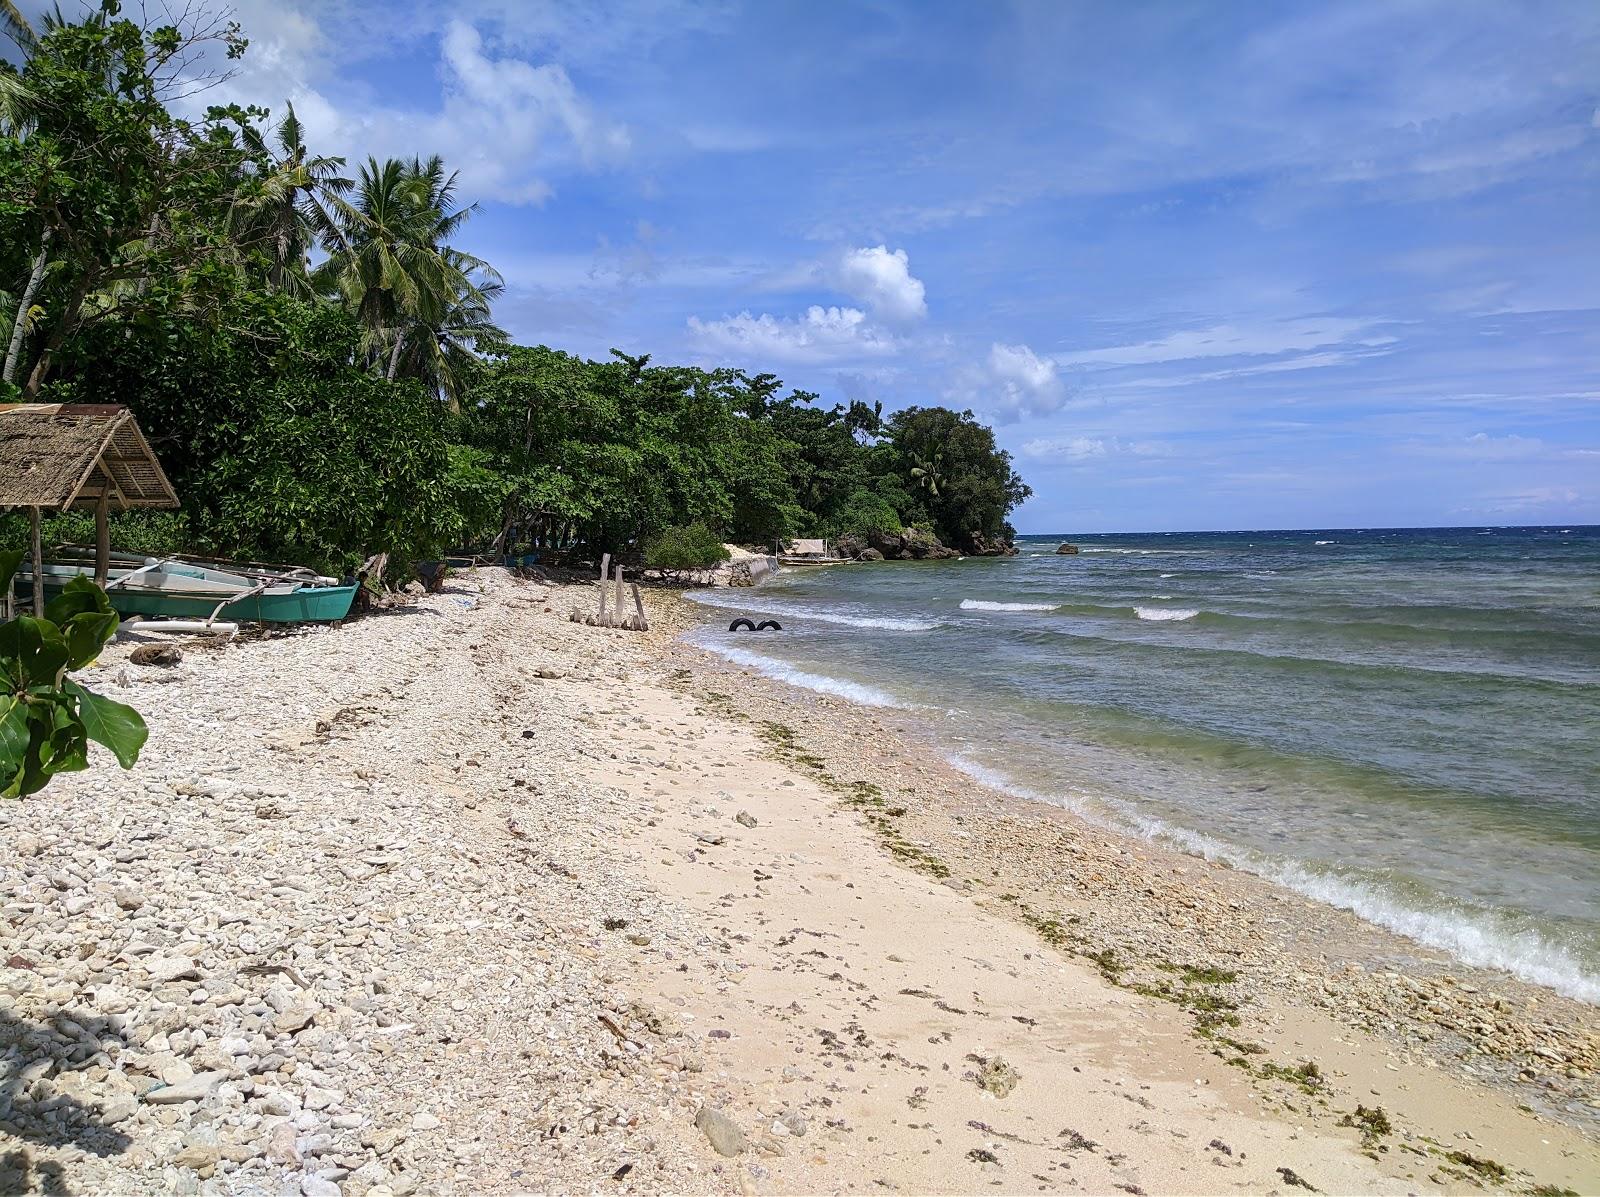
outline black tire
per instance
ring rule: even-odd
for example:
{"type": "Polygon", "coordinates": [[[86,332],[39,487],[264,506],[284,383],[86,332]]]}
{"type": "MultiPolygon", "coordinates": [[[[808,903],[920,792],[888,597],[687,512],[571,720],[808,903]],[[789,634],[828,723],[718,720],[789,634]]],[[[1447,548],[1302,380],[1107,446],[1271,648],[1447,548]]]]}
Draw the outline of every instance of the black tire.
{"type": "Polygon", "coordinates": [[[731,632],[743,630],[756,631],[754,623],[749,618],[738,618],[731,622],[728,629],[731,632]]]}
{"type": "Polygon", "coordinates": [[[766,620],[755,626],[754,631],[768,631],[766,630],[782,631],[781,625],[775,620],[766,620]]]}

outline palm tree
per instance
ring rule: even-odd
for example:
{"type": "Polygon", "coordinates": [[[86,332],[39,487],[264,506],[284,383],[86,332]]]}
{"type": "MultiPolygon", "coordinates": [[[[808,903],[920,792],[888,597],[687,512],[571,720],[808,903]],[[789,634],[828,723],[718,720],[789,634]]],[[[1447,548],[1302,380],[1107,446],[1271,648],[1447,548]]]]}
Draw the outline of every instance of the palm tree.
{"type": "Polygon", "coordinates": [[[306,298],[312,293],[309,270],[309,253],[321,237],[338,244],[343,234],[329,207],[334,198],[346,194],[354,184],[340,173],[346,161],[341,157],[310,154],[303,140],[303,128],[291,104],[274,132],[279,152],[274,156],[260,130],[248,125],[244,137],[246,148],[263,161],[272,160],[271,168],[240,185],[229,217],[234,239],[245,247],[261,247],[268,259],[267,282],[273,288],[306,298]]]}
{"type": "Polygon", "coordinates": [[[476,207],[460,207],[455,197],[456,174],[446,174],[440,157],[423,160],[369,160],[362,166],[352,199],[331,197],[333,222],[324,243],[331,257],[313,276],[313,283],[341,296],[357,314],[363,329],[362,349],[374,366],[386,360],[385,377],[395,379],[404,361],[449,397],[457,384],[444,381],[459,376],[458,357],[468,343],[497,332],[488,321],[488,302],[504,284],[485,262],[445,244],[476,207]],[[453,355],[440,346],[441,337],[458,352],[453,355]]]}
{"type": "Polygon", "coordinates": [[[505,340],[506,334],[492,322],[492,302],[502,294],[505,284],[497,272],[470,255],[448,248],[444,250],[448,265],[460,275],[461,283],[440,313],[411,322],[401,338],[404,348],[398,364],[401,375],[419,378],[455,412],[460,412],[460,399],[477,352],[487,345],[505,340]]]}
{"type": "Polygon", "coordinates": [[[30,56],[37,46],[37,36],[31,25],[12,0],[0,0],[0,32],[11,39],[26,56],[30,56]]]}
{"type": "Polygon", "coordinates": [[[931,497],[938,498],[940,494],[940,484],[943,480],[942,467],[942,453],[936,451],[930,460],[913,456],[914,463],[910,471],[911,477],[917,480],[918,485],[929,492],[931,497]]]}

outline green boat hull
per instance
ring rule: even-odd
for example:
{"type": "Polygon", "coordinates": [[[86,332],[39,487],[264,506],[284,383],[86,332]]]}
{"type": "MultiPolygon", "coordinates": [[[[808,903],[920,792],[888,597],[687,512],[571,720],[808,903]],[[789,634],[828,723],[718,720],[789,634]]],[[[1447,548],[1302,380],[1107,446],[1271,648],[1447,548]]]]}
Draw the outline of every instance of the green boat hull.
{"type": "MultiPolygon", "coordinates": [[[[352,585],[332,587],[305,587],[289,593],[265,593],[247,596],[218,608],[223,596],[191,595],[112,587],[106,597],[117,614],[206,620],[214,615],[221,621],[281,623],[336,622],[348,616],[357,587],[352,585]]],[[[46,580],[47,595],[59,590],[59,585],[46,580]]]]}

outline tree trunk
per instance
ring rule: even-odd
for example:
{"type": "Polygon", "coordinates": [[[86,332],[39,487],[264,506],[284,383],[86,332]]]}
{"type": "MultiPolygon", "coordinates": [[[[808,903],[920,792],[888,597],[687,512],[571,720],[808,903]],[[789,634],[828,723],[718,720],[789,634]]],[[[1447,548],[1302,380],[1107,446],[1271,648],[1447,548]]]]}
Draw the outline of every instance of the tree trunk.
{"type": "Polygon", "coordinates": [[[0,379],[9,383],[13,380],[25,333],[26,318],[43,277],[48,262],[47,251],[54,232],[54,228],[46,228],[42,234],[39,252],[34,262],[31,273],[22,293],[17,309],[9,345],[0,379]]]}
{"type": "Polygon", "coordinates": [[[397,331],[394,345],[391,354],[385,379],[392,382],[396,377],[401,352],[405,338],[403,331],[397,331]]]}
{"type": "Polygon", "coordinates": [[[77,324],[83,301],[92,289],[96,277],[91,273],[85,275],[76,287],[67,305],[41,350],[24,388],[24,397],[30,401],[35,399],[49,371],[54,352],[60,347],[77,324]]]}

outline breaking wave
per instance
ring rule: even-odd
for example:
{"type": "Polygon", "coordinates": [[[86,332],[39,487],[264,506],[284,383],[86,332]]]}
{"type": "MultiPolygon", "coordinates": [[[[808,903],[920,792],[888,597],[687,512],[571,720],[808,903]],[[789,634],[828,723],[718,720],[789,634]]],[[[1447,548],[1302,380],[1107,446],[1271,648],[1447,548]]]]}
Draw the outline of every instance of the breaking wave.
{"type": "Polygon", "coordinates": [[[994,611],[999,612],[1047,611],[1055,610],[1058,605],[1047,603],[998,602],[970,599],[963,599],[959,605],[964,610],[994,611]]]}
{"type": "Polygon", "coordinates": [[[1086,794],[1047,795],[1016,784],[1004,775],[957,754],[947,758],[952,766],[989,788],[1024,799],[1049,803],[1094,821],[1214,861],[1221,861],[1266,879],[1323,904],[1350,911],[1366,921],[1448,953],[1465,964],[1499,969],[1581,1001],[1600,1005],[1600,977],[1587,970],[1573,954],[1534,930],[1511,927],[1491,912],[1459,906],[1427,909],[1405,902],[1382,887],[1312,867],[1296,860],[1275,858],[1227,845],[1214,837],[1174,825],[1114,799],[1091,800],[1086,794]]]}
{"type": "Polygon", "coordinates": [[[1186,621],[1194,618],[1201,613],[1198,609],[1135,606],[1134,611],[1139,620],[1154,621],[1186,621]]]}
{"type": "Polygon", "coordinates": [[[725,610],[757,612],[763,614],[855,627],[912,632],[932,631],[939,626],[936,621],[854,613],[834,608],[818,608],[714,591],[690,592],[686,597],[699,604],[725,610]]]}
{"type": "Polygon", "coordinates": [[[798,687],[843,698],[863,705],[885,707],[903,707],[907,705],[883,691],[867,685],[805,671],[781,661],[723,643],[707,637],[699,637],[689,641],[697,646],[716,653],[737,664],[753,668],[767,677],[798,687]]]}

